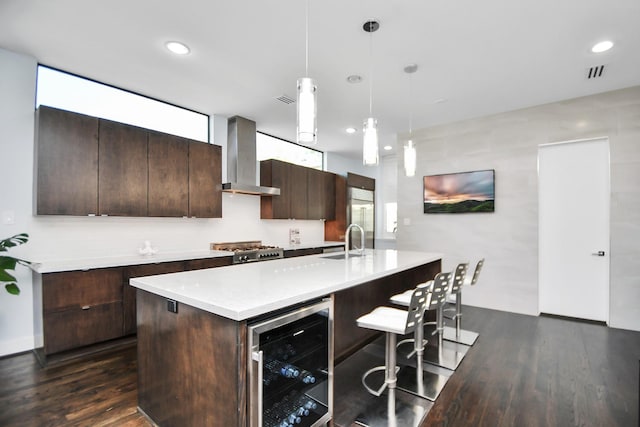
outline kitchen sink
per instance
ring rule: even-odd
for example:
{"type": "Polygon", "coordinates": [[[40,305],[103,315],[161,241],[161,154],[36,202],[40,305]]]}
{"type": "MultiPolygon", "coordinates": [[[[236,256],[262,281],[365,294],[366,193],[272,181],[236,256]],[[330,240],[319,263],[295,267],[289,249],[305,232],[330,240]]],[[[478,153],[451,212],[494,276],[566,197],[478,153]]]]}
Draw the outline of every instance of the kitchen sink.
{"type": "MultiPolygon", "coordinates": [[[[322,258],[328,259],[343,260],[345,259],[345,252],[337,254],[328,256],[323,256],[322,258]]],[[[356,253],[350,253],[349,256],[349,258],[360,257],[364,254],[356,253]]]]}

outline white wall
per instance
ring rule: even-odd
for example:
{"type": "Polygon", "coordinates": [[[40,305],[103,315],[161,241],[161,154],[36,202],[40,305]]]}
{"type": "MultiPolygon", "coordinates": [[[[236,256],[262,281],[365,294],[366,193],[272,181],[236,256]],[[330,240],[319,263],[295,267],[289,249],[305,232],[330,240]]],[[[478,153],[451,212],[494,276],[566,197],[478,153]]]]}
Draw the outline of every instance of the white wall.
{"type": "Polygon", "coordinates": [[[640,265],[638,261],[640,234],[640,86],[626,89],[421,130],[413,133],[417,142],[418,166],[415,178],[408,178],[403,175],[402,165],[398,165],[399,226],[397,244],[399,249],[416,249],[444,252],[443,268],[450,269],[458,262],[486,257],[486,264],[477,287],[465,290],[464,303],[515,312],[537,315],[538,271],[538,216],[537,157],[539,144],[603,136],[609,137],[611,150],[611,234],[610,326],[640,331],[640,265]],[[496,169],[496,212],[491,214],[423,215],[422,194],[422,177],[426,175],[479,169],[496,169]]]}
{"type": "MultiPolygon", "coordinates": [[[[91,217],[37,216],[32,215],[34,138],[34,111],[37,62],[34,58],[0,49],[0,148],[2,155],[2,176],[0,188],[0,214],[10,211],[15,214],[15,225],[0,225],[0,237],[4,238],[22,232],[29,232],[30,240],[28,244],[11,251],[12,255],[42,260],[80,257],[105,256],[136,252],[144,240],[150,240],[153,246],[165,252],[208,248],[209,242],[234,241],[260,239],[265,243],[284,246],[288,245],[289,227],[300,228],[302,243],[316,243],[324,240],[324,227],[322,221],[260,220],[260,199],[256,196],[223,194],[223,219],[91,217]]],[[[27,269],[19,266],[18,277],[21,294],[15,297],[0,289],[0,356],[31,349],[34,344],[31,272],[27,269]]],[[[223,146],[223,180],[226,176],[226,118],[214,116],[212,120],[214,142],[223,146]]],[[[343,161],[337,172],[343,174],[357,166],[356,162],[343,161]]]]}
{"type": "MultiPolygon", "coordinates": [[[[0,49],[0,147],[2,170],[0,185],[0,214],[3,218],[10,213],[15,216],[15,224],[0,223],[0,238],[3,239],[28,230],[30,219],[25,213],[31,210],[32,202],[32,186],[34,122],[33,122],[35,98],[36,60],[30,57],[19,55],[0,49]]],[[[18,267],[16,274],[22,293],[17,297],[10,295],[4,290],[4,285],[0,291],[0,355],[33,348],[32,296],[30,283],[31,275],[27,268],[18,267]]]]}

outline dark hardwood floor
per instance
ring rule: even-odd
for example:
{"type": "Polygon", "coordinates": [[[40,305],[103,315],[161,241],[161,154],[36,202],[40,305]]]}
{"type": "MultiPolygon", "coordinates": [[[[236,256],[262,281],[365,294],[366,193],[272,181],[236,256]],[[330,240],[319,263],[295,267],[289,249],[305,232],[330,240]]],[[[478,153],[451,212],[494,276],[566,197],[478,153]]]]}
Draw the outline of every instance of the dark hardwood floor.
{"type": "MultiPolygon", "coordinates": [[[[639,387],[640,333],[607,328],[599,325],[568,320],[520,315],[465,306],[464,328],[480,332],[480,337],[451,378],[421,426],[638,426],[639,387]]],[[[88,357],[64,365],[40,368],[32,354],[26,353],[0,359],[0,426],[151,426],[136,410],[136,347],[129,347],[111,353],[88,357]]],[[[336,395],[336,404],[349,404],[340,400],[336,395]]]]}
{"type": "Polygon", "coordinates": [[[425,420],[422,426],[638,426],[640,339],[640,333],[609,328],[597,324],[554,318],[528,316],[464,306],[463,328],[479,332],[480,336],[447,384],[425,420]]]}

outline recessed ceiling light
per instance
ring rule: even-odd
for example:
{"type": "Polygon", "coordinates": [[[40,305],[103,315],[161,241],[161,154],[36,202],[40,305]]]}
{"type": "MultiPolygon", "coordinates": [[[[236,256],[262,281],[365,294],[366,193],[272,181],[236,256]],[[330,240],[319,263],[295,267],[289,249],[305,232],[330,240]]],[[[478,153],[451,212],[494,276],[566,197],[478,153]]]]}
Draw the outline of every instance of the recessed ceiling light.
{"type": "Polygon", "coordinates": [[[362,76],[358,75],[349,75],[346,80],[350,83],[354,84],[356,83],[360,83],[362,80],[362,76]]]}
{"type": "Polygon", "coordinates": [[[603,41],[596,44],[590,50],[594,53],[599,53],[604,52],[612,48],[613,46],[613,42],[606,40],[608,41],[603,41]]]}
{"type": "Polygon", "coordinates": [[[357,129],[353,127],[350,127],[346,129],[346,131],[348,134],[352,134],[358,131],[357,130],[357,129]]]}
{"type": "Polygon", "coordinates": [[[388,151],[392,149],[392,146],[388,145],[387,145],[383,147],[384,149],[384,150],[388,151]]]}
{"type": "Polygon", "coordinates": [[[189,54],[190,50],[188,46],[180,42],[174,41],[170,41],[165,44],[165,45],[168,50],[175,54],[180,55],[184,55],[189,54]]]}

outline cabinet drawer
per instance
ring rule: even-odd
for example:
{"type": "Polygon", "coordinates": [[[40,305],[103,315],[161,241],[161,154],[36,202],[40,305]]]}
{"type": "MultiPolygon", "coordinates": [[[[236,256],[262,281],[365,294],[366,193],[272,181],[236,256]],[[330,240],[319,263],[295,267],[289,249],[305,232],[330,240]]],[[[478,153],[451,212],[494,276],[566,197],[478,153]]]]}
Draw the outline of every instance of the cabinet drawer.
{"type": "Polygon", "coordinates": [[[49,312],[86,306],[94,306],[122,300],[122,268],[111,268],[85,271],[78,271],[43,274],[43,308],[45,313],[49,312]]]}
{"type": "Polygon", "coordinates": [[[114,303],[92,306],[86,309],[75,308],[62,311],[44,314],[44,350],[46,355],[108,340],[122,336],[122,302],[114,302],[114,303]]]}

